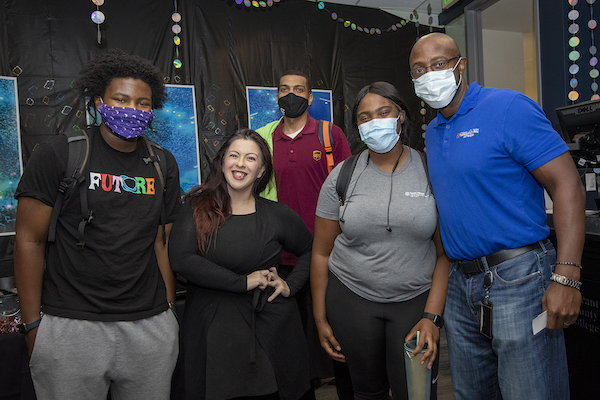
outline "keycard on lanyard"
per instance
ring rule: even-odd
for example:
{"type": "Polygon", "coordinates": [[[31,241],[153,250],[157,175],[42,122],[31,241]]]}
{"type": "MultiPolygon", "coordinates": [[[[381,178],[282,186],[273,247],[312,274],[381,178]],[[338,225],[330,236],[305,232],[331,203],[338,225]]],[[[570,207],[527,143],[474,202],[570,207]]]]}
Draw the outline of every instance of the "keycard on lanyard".
{"type": "Polygon", "coordinates": [[[480,331],[484,336],[490,339],[494,338],[493,337],[492,332],[492,317],[493,303],[487,299],[482,300],[481,308],[480,331]]]}
{"type": "Polygon", "coordinates": [[[486,271],[484,278],[484,286],[486,290],[486,293],[483,299],[482,299],[480,316],[480,332],[486,337],[490,339],[494,338],[493,337],[492,332],[492,317],[493,303],[489,299],[489,291],[492,285],[493,281],[493,276],[491,271],[486,271]]]}

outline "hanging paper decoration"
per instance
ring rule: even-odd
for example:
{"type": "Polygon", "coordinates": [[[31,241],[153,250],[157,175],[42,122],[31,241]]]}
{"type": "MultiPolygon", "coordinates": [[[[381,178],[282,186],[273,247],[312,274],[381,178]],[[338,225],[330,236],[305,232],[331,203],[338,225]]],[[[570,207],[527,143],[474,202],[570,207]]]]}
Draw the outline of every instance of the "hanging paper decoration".
{"type": "Polygon", "coordinates": [[[578,80],[576,76],[579,71],[579,64],[576,62],[580,59],[580,54],[577,50],[577,46],[581,42],[577,35],[579,31],[579,25],[576,23],[579,16],[579,12],[575,8],[579,0],[568,0],[569,5],[571,5],[571,8],[567,15],[569,20],[572,21],[568,29],[571,35],[568,43],[571,49],[568,56],[572,63],[569,69],[571,76],[569,83],[571,89],[567,96],[572,103],[579,99],[579,94],[576,89],[578,85],[578,80]]]}
{"type": "MultiPolygon", "coordinates": [[[[598,24],[594,18],[593,7],[596,0],[586,0],[590,8],[590,21],[584,22],[590,33],[590,47],[587,49],[589,53],[589,63],[586,63],[585,57],[585,52],[581,53],[577,48],[581,42],[579,34],[580,32],[580,26],[577,19],[582,15],[576,8],[580,0],[567,0],[570,7],[567,16],[571,23],[568,29],[569,35],[568,44],[570,48],[568,55],[571,64],[568,71],[571,76],[569,82],[570,90],[567,96],[573,105],[579,99],[580,94],[577,88],[580,82],[576,75],[579,73],[588,74],[591,80],[590,86],[592,93],[591,100],[596,100],[600,99],[598,92],[598,84],[597,79],[600,74],[597,68],[598,62],[597,53],[597,49],[595,45],[595,30],[598,24]],[[589,72],[586,71],[586,64],[589,64],[589,72]]],[[[580,3],[585,6],[583,0],[580,3]]]]}
{"type": "MultiPolygon", "coordinates": [[[[417,38],[419,38],[419,28],[420,24],[418,10],[421,6],[429,0],[423,0],[413,11],[409,18],[412,20],[414,16],[415,21],[415,25],[417,29],[417,38]]],[[[428,3],[427,10],[429,28],[429,32],[433,32],[433,20],[431,3],[428,3]]]]}
{"type": "Polygon", "coordinates": [[[235,0],[236,4],[240,5],[243,3],[246,7],[251,8],[263,8],[272,7],[274,3],[278,3],[281,1],[279,0],[258,1],[254,0],[235,0]]]}
{"type": "MultiPolygon", "coordinates": [[[[175,35],[173,40],[175,47],[175,59],[173,60],[173,64],[176,69],[180,69],[182,67],[182,63],[180,59],[179,48],[180,42],[181,44],[181,39],[179,35],[181,33],[182,29],[179,23],[182,19],[181,13],[178,13],[177,6],[177,0],[174,0],[174,13],[170,16],[174,24],[171,29],[175,35]]],[[[180,76],[175,76],[174,79],[178,84],[180,80],[180,76]]]]}
{"type": "Polygon", "coordinates": [[[364,33],[373,35],[378,34],[382,34],[384,28],[386,32],[396,31],[406,25],[406,20],[402,19],[398,22],[386,28],[364,27],[360,26],[355,23],[351,21],[338,16],[338,14],[327,9],[324,2],[318,2],[317,6],[320,10],[324,10],[330,13],[331,19],[338,22],[342,23],[344,27],[349,28],[354,31],[362,32],[364,33]]]}
{"type": "Polygon", "coordinates": [[[417,9],[415,9],[412,14],[411,17],[414,16],[415,20],[415,26],[417,29],[417,37],[418,35],[418,29],[420,25],[419,18],[419,13],[418,15],[417,9]]]}
{"type": "MultiPolygon", "coordinates": [[[[386,28],[370,27],[362,27],[351,21],[338,16],[338,14],[327,9],[324,2],[319,1],[315,3],[320,10],[324,10],[330,13],[332,20],[342,23],[346,28],[350,28],[351,30],[365,33],[373,35],[376,34],[382,34],[383,31],[387,32],[396,31],[400,28],[406,26],[407,22],[404,18],[398,22],[386,28]]],[[[237,5],[242,5],[242,4],[248,8],[261,9],[273,6],[274,2],[279,4],[280,0],[257,1],[258,0],[235,0],[237,5]]],[[[433,20],[431,3],[428,3],[427,12],[429,16],[428,20],[430,26],[429,31],[433,32],[433,20]]],[[[413,20],[413,15],[416,16],[417,21],[415,23],[416,27],[419,27],[418,15],[417,11],[419,7],[429,0],[424,0],[410,15],[410,20],[413,20]]]]}
{"type": "Polygon", "coordinates": [[[97,40],[98,44],[101,44],[101,33],[100,26],[104,21],[105,23],[105,17],[104,13],[100,11],[100,6],[104,5],[104,0],[92,0],[92,3],[96,5],[96,11],[92,12],[91,16],[91,20],[97,25],[97,40]]]}
{"type": "Polygon", "coordinates": [[[431,33],[433,30],[433,26],[432,28],[433,23],[432,8],[430,2],[427,7],[427,13],[429,17],[428,18],[428,23],[430,27],[429,29],[431,33]]]}
{"type": "Polygon", "coordinates": [[[425,132],[428,126],[428,125],[426,117],[427,111],[425,107],[425,102],[423,101],[420,102],[421,110],[420,108],[420,113],[422,117],[422,123],[421,128],[423,132],[422,133],[422,137],[425,138],[425,132]]]}
{"type": "Polygon", "coordinates": [[[594,33],[597,26],[597,22],[594,18],[593,9],[593,5],[596,0],[586,0],[590,7],[590,19],[588,22],[588,28],[590,31],[591,36],[589,52],[590,54],[590,59],[589,64],[591,68],[589,75],[592,80],[591,87],[592,93],[591,100],[600,100],[600,95],[598,95],[598,86],[597,79],[599,75],[599,72],[597,68],[598,62],[597,53],[597,49],[595,43],[594,33]]]}

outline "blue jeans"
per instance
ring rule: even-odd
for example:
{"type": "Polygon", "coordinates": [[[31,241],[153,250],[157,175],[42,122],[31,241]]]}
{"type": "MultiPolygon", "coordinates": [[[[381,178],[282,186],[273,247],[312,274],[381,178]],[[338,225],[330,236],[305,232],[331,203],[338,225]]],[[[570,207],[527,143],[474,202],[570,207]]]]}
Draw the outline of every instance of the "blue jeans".
{"type": "Polygon", "coordinates": [[[544,330],[534,336],[532,330],[532,320],[542,312],[542,298],[549,283],[556,259],[556,252],[549,242],[541,248],[489,268],[484,260],[485,269],[493,273],[493,283],[490,289],[490,300],[493,304],[493,339],[488,339],[479,332],[480,308],[485,292],[483,281],[485,274],[465,275],[454,261],[450,271],[448,292],[444,316],[447,335],[452,382],[455,400],[491,400],[495,399],[518,400],[569,400],[569,388],[566,352],[562,330],[544,330]]]}

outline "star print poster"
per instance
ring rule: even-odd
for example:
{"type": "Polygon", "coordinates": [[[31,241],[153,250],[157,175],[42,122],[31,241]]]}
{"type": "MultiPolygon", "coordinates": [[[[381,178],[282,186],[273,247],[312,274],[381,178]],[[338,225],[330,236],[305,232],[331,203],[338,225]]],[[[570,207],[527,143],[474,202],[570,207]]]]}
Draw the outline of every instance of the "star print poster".
{"type": "Polygon", "coordinates": [[[17,202],[14,198],[14,194],[22,172],[22,167],[20,155],[19,114],[17,91],[17,82],[16,77],[0,77],[0,190],[0,236],[10,235],[14,234],[15,228],[16,208],[17,202]]]}
{"type": "MultiPolygon", "coordinates": [[[[255,130],[269,123],[279,119],[283,116],[278,106],[276,97],[277,93],[277,87],[270,87],[246,86],[248,113],[249,119],[248,124],[249,128],[255,130]]],[[[328,90],[312,89],[313,100],[312,103],[308,108],[308,112],[311,117],[317,120],[322,120],[333,121],[332,91],[328,90]]]]}
{"type": "Polygon", "coordinates": [[[197,130],[196,104],[195,102],[194,85],[165,85],[168,97],[162,109],[154,110],[155,116],[152,122],[153,131],[147,130],[144,135],[149,139],[154,141],[171,152],[177,161],[180,173],[180,185],[183,194],[200,183],[200,161],[197,130]]]}

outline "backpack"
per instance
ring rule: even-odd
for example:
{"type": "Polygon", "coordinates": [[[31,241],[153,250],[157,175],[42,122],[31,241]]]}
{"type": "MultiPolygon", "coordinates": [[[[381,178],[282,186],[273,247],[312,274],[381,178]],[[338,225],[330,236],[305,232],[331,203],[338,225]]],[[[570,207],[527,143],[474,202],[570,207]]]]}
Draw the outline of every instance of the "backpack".
{"type": "MultiPolygon", "coordinates": [[[[320,143],[324,147],[328,170],[328,174],[332,171],[335,165],[333,153],[332,122],[320,120],[318,126],[318,131],[320,143]]],[[[273,121],[260,128],[256,129],[256,131],[267,143],[271,152],[271,156],[273,153],[273,134],[281,122],[283,117],[278,120],[273,121]]],[[[260,196],[274,201],[278,201],[275,181],[275,177],[273,176],[266,189],[261,192],[260,196]]]]}
{"type": "MultiPolygon", "coordinates": [[[[356,165],[360,153],[351,156],[347,159],[344,162],[339,173],[336,185],[336,191],[339,199],[339,203],[340,207],[344,205],[346,198],[348,186],[352,175],[356,165]]],[[[429,179],[429,175],[426,157],[426,155],[424,152],[418,151],[426,173],[428,182],[429,188],[432,191],[431,183],[429,179]]]]}
{"type": "MultiPolygon", "coordinates": [[[[78,225],[78,238],[77,247],[82,250],[85,246],[85,239],[84,234],[85,228],[94,218],[93,211],[88,208],[86,178],[83,174],[90,154],[90,141],[86,130],[68,132],[64,134],[67,138],[68,150],[67,166],[63,180],[59,184],[57,197],[52,211],[48,236],[48,243],[55,243],[56,233],[56,225],[61,212],[64,201],[72,192],[75,188],[79,189],[82,218],[78,225]]],[[[163,172],[166,168],[166,161],[164,149],[156,143],[142,136],[142,138],[150,156],[142,158],[145,164],[153,163],[158,175],[164,197],[166,193],[165,181],[163,172]]],[[[161,219],[163,244],[166,244],[165,217],[164,198],[161,204],[161,219]]]]}
{"type": "Polygon", "coordinates": [[[325,150],[328,169],[328,173],[331,173],[335,165],[333,155],[333,148],[332,127],[329,121],[324,120],[320,120],[318,128],[319,137],[320,141],[323,146],[325,150]],[[323,134],[326,130],[327,135],[323,134]]]}

